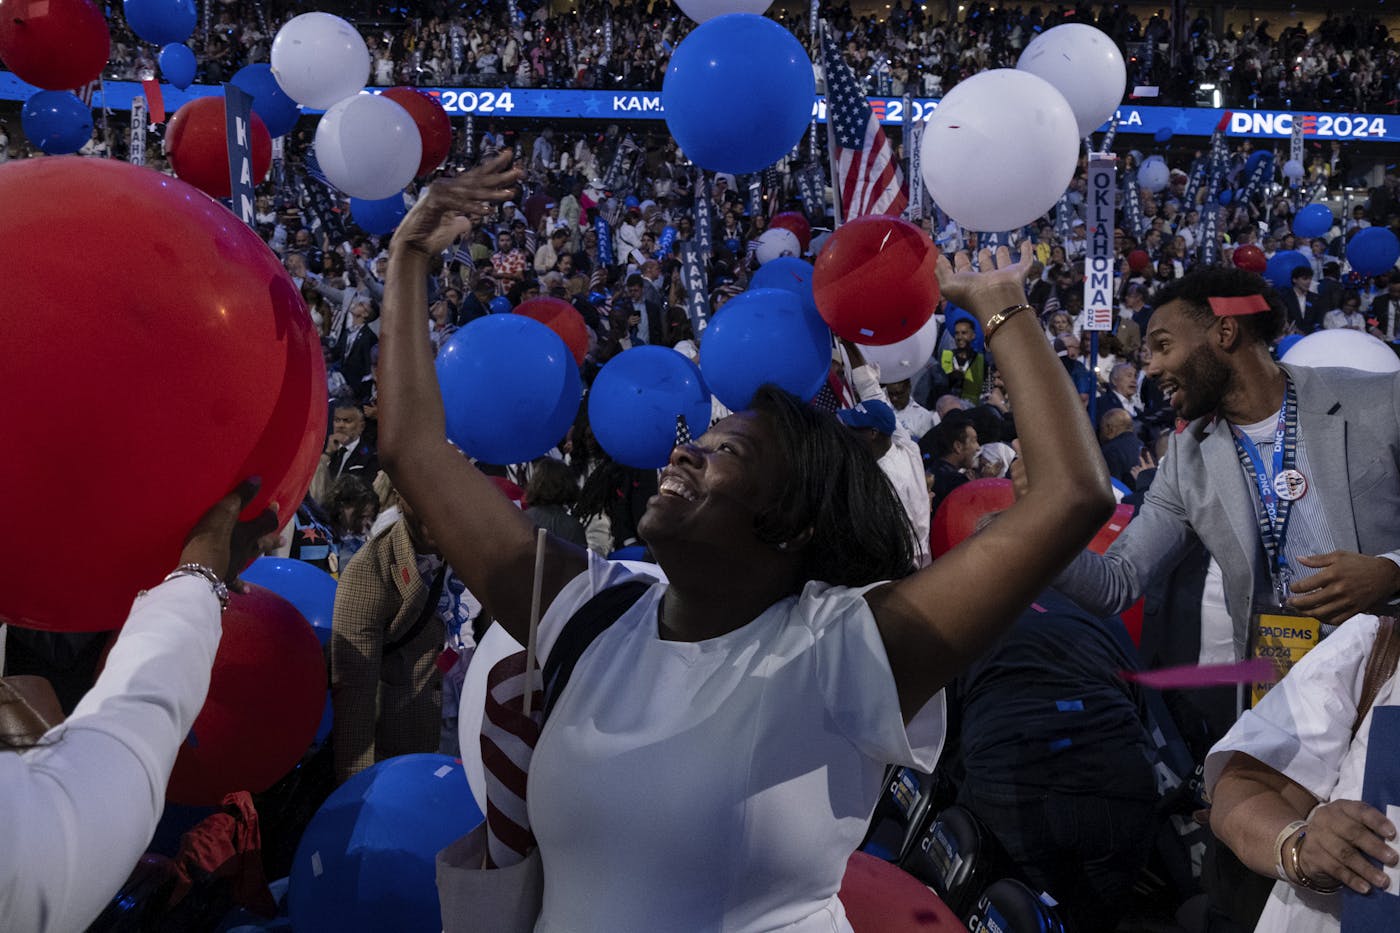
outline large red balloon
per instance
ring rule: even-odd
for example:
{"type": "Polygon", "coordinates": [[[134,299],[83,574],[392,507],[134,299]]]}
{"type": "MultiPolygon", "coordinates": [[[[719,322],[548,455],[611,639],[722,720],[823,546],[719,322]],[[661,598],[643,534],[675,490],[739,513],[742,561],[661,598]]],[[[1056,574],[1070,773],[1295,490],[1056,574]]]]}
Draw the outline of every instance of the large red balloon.
{"type": "Polygon", "coordinates": [[[935,270],[938,251],[924,230],[906,221],[891,216],[869,215],[845,223],[833,233],[814,264],[813,289],[818,311],[834,333],[852,342],[868,345],[887,345],[901,341],[919,330],[933,314],[940,300],[935,270]]]}
{"type": "Polygon", "coordinates": [[[103,12],[88,0],[0,0],[0,60],[23,81],[45,90],[75,90],[99,78],[110,54],[110,35],[103,12]]]}
{"type": "Polygon", "coordinates": [[[248,594],[233,594],[223,620],[223,633],[213,667],[208,697],[177,757],[167,790],[167,801],[182,805],[217,805],[227,793],[243,790],[261,793],[291,770],[311,744],[322,717],[328,681],[321,647],[312,627],[288,601],[268,590],[248,584],[248,594]]]}
{"type": "Polygon", "coordinates": [[[1015,498],[1011,480],[998,478],[981,478],[960,485],[941,502],[932,519],[930,538],[930,553],[936,559],[951,550],[975,532],[978,521],[986,514],[1004,510],[1014,504],[1015,498]]]}
{"type": "Polygon", "coordinates": [[[1234,251],[1232,259],[1235,266],[1241,269],[1258,274],[1263,274],[1266,270],[1268,261],[1266,255],[1258,246],[1251,244],[1246,244],[1239,247],[1234,251]]]}
{"type": "Polygon", "coordinates": [[[769,222],[769,228],[778,227],[790,230],[797,236],[804,255],[809,247],[811,239],[811,227],[806,217],[800,212],[790,211],[775,214],[769,222]]]}
{"type": "Polygon", "coordinates": [[[419,129],[422,141],[422,155],[417,176],[427,176],[445,160],[450,150],[452,141],[452,129],[450,119],[438,99],[411,87],[393,87],[382,92],[382,96],[388,97],[405,108],[419,129]]]}
{"type": "Polygon", "coordinates": [[[589,348],[589,329],[581,314],[568,302],[552,297],[540,297],[522,303],[514,309],[514,313],[526,316],[550,328],[563,339],[578,365],[582,365],[589,348]]]}
{"type": "MultiPolygon", "coordinates": [[[[170,120],[166,134],[166,148],[172,167],[179,178],[216,198],[231,197],[231,189],[224,99],[222,95],[195,98],[183,105],[170,120]]],[[[251,117],[250,134],[253,185],[259,184],[266,178],[271,166],[271,137],[261,117],[254,112],[251,117]]]]}
{"type": "Polygon", "coordinates": [[[323,443],[327,395],[318,335],[297,289],[269,248],[228,210],[177,179],[114,160],[54,157],[14,161],[0,168],[0,255],[5,256],[7,293],[0,309],[0,397],[6,400],[7,455],[0,458],[0,487],[12,491],[0,546],[0,620],[47,630],[94,631],[119,627],[137,590],[154,585],[176,564],[188,532],[210,506],[248,476],[262,476],[263,485],[244,516],[277,502],[284,517],[300,505],[323,443]],[[102,555],[74,571],[75,542],[102,555]],[[71,251],[75,235],[85,244],[80,262],[71,251]]]}

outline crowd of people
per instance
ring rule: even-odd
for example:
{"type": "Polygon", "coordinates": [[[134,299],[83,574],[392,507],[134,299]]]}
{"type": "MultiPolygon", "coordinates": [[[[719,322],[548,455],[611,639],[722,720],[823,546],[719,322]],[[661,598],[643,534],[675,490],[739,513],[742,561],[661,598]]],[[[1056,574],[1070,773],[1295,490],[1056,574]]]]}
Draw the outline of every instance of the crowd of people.
{"type": "MultiPolygon", "coordinates": [[[[840,34],[857,77],[871,94],[939,97],[965,76],[991,68],[1010,67],[1035,34],[1065,22],[1090,23],[1114,38],[1130,64],[1129,86],[1160,87],[1163,102],[1190,107],[1202,82],[1221,88],[1228,106],[1283,107],[1362,112],[1396,112],[1397,51],[1380,19],[1368,12],[1327,10],[1311,31],[1300,22],[1271,22],[1254,17],[1214,24],[1204,10],[1175,25],[1163,9],[1142,18],[1123,4],[1035,5],[970,4],[958,20],[947,20],[944,6],[897,2],[877,16],[854,11],[849,3],[821,5],[820,12],[840,34]]],[[[427,4],[407,15],[402,10],[376,9],[350,16],[360,24],[372,55],[371,85],[547,87],[658,90],[672,50],[694,24],[670,2],[617,7],[582,5],[575,11],[550,13],[548,4],[519,3],[512,23],[507,3],[427,4]]],[[[302,10],[287,0],[218,0],[192,39],[205,83],[220,83],[244,64],[268,61],[272,38],[282,21],[302,10]]],[[[155,49],[119,27],[116,13],[110,78],[132,79],[156,73],[155,49]]],[[[820,58],[805,9],[770,13],[807,45],[820,75],[820,58]]]]}

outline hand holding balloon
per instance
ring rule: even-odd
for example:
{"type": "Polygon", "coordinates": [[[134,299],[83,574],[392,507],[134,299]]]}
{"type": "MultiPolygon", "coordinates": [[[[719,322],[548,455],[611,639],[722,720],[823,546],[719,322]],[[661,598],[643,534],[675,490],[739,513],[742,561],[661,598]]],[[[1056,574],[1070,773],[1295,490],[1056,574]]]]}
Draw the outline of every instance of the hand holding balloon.
{"type": "Polygon", "coordinates": [[[237,517],[253,498],[262,483],[258,478],[245,481],[206,512],[189,534],[180,557],[180,563],[196,563],[211,569],[230,585],[234,584],[237,573],[249,564],[258,554],[275,545],[277,536],[277,514],[275,508],[269,508],[250,521],[240,523],[237,517]]]}
{"type": "Polygon", "coordinates": [[[391,242],[391,252],[416,253],[429,258],[439,253],[459,237],[470,233],[474,220],[485,216],[497,205],[517,196],[516,186],[524,174],[523,168],[511,166],[512,152],[501,153],[459,176],[435,180],[400,224],[391,242]]]}

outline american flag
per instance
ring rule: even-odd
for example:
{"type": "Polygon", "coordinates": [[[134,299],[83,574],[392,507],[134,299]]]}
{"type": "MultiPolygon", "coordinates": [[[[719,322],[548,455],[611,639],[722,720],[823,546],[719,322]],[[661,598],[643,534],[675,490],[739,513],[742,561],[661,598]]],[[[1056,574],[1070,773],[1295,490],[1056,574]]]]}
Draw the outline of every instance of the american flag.
{"type": "Polygon", "coordinates": [[[908,205],[907,189],[893,150],[850,68],[844,61],[828,26],[823,22],[822,35],[823,62],[826,79],[827,118],[832,132],[833,157],[841,203],[841,217],[845,219],[872,214],[900,215],[908,205]]]}

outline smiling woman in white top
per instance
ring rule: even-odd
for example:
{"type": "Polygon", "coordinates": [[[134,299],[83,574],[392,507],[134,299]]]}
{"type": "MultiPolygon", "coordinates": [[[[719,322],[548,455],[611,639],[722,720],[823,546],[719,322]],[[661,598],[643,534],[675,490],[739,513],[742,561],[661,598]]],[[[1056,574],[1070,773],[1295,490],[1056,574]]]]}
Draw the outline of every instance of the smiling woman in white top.
{"type": "MultiPolygon", "coordinates": [[[[977,274],[966,254],[939,263],[943,294],[979,317],[1017,399],[1030,492],[983,533],[916,573],[903,511],[871,455],[833,418],[776,389],[760,389],[750,410],[727,417],[694,442],[676,448],[638,529],[670,581],[657,583],[585,652],[545,726],[530,770],[528,806],[544,867],[544,904],[537,931],[849,931],[837,894],[845,864],[877,802],[884,765],[892,761],[931,768],[943,739],[942,688],[996,639],[1103,522],[1114,506],[1103,463],[1074,391],[1024,299],[1028,248],[1018,261],[984,252],[977,274]]],[[[430,260],[492,204],[510,198],[520,174],[504,155],[458,178],[436,182],[401,224],[392,244],[381,361],[381,457],[396,486],[432,528],[443,552],[498,622],[518,641],[527,640],[535,550],[533,527],[445,439],[442,407],[419,317],[430,260]]],[[[553,539],[546,547],[540,644],[546,658],[562,625],[590,595],[631,575],[553,539]]]]}

